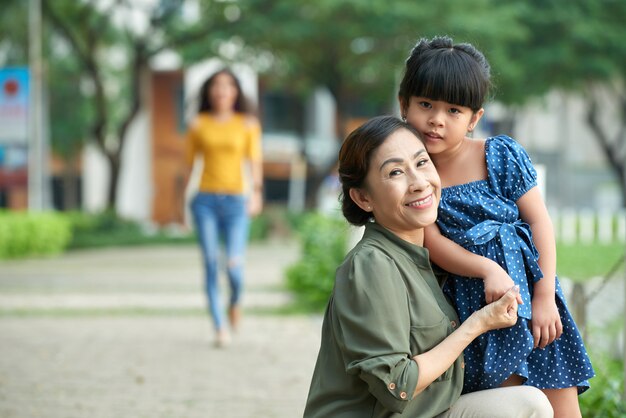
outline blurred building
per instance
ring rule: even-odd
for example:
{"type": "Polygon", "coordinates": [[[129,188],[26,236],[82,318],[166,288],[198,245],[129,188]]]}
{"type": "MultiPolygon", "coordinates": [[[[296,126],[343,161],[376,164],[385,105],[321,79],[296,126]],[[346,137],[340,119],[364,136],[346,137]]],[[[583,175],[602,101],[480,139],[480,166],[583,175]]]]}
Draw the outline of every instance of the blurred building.
{"type": "MultiPolygon", "coordinates": [[[[535,165],[545,166],[545,196],[548,207],[564,208],[568,207],[609,210],[618,210],[622,204],[620,187],[594,134],[587,123],[587,99],[581,94],[570,94],[557,91],[553,91],[544,97],[536,100],[517,110],[503,107],[497,104],[491,105],[486,108],[481,126],[486,134],[494,134],[505,133],[511,135],[527,149],[535,165]]],[[[617,137],[620,121],[619,108],[610,105],[611,101],[607,96],[601,113],[603,129],[613,138],[617,137]]]]}
{"type": "MultiPolygon", "coordinates": [[[[222,64],[216,60],[209,60],[182,70],[178,65],[156,66],[145,78],[145,106],[129,131],[123,155],[119,182],[117,211],[123,217],[159,225],[188,223],[185,203],[194,192],[194,187],[186,188],[184,152],[186,123],[195,113],[197,107],[196,98],[200,84],[222,64]]],[[[510,134],[528,150],[535,164],[544,167],[543,181],[546,201],[549,207],[558,208],[570,207],[613,210],[621,206],[621,194],[618,183],[606,162],[602,151],[586,122],[585,98],[580,95],[553,92],[545,97],[515,111],[496,104],[489,105],[475,135],[510,134]]],[[[323,179],[324,174],[332,175],[340,140],[346,133],[338,133],[335,102],[329,91],[319,88],[304,100],[288,91],[271,89],[266,81],[246,65],[237,65],[232,68],[240,78],[246,96],[256,104],[263,128],[265,198],[270,203],[283,204],[296,211],[312,203],[327,209],[333,205],[332,186],[333,178],[323,179]],[[315,176],[322,187],[320,196],[311,196],[315,176]]],[[[50,164],[51,173],[52,201],[56,209],[72,209],[76,207],[95,212],[106,208],[107,183],[109,179],[107,162],[95,146],[86,146],[80,159],[71,165],[52,157],[50,164]]],[[[0,148],[0,207],[18,209],[27,207],[26,173],[23,169],[25,152],[19,147],[6,144],[0,148]]],[[[612,136],[618,132],[619,109],[610,106],[606,99],[602,123],[612,136]]],[[[350,131],[369,116],[356,114],[346,128],[350,131]]]]}
{"type": "MultiPolygon", "coordinates": [[[[205,79],[223,65],[217,60],[209,60],[190,67],[185,70],[153,70],[148,77],[148,95],[145,99],[146,105],[130,130],[123,155],[118,194],[118,212],[122,217],[163,225],[189,223],[186,203],[195,192],[199,174],[198,169],[193,173],[190,187],[186,187],[185,170],[185,134],[187,123],[196,113],[198,91],[205,79]]],[[[264,164],[265,199],[269,202],[284,204],[295,210],[303,210],[305,205],[307,180],[313,172],[325,172],[334,161],[338,148],[334,103],[329,93],[321,89],[316,91],[304,102],[288,92],[269,90],[248,66],[238,65],[231,67],[239,78],[246,96],[258,110],[263,129],[262,141],[264,164]]],[[[106,162],[95,146],[88,146],[83,153],[82,197],[84,210],[101,211],[106,205],[106,187],[109,176],[106,162]]]]}

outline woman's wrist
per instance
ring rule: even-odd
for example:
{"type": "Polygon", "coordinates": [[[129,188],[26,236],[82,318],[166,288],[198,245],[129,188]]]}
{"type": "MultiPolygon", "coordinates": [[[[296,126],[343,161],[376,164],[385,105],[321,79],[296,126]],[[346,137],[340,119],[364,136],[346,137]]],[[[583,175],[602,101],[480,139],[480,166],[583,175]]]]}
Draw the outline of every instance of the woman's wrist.
{"type": "Polygon", "coordinates": [[[485,314],[483,309],[474,312],[464,321],[459,329],[463,329],[469,335],[472,340],[485,332],[489,330],[484,316],[485,314]]]}

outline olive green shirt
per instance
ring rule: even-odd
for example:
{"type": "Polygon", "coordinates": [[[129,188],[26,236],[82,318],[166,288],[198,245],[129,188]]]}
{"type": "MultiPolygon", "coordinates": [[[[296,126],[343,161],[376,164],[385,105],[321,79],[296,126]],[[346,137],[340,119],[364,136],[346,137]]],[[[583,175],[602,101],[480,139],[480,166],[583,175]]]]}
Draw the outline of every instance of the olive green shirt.
{"type": "Polygon", "coordinates": [[[460,356],[448,370],[417,396],[413,396],[419,376],[419,367],[412,357],[431,349],[453,332],[459,322],[458,317],[441,290],[431,267],[427,249],[407,242],[376,223],[368,223],[363,238],[348,255],[336,272],[335,285],[326,310],[322,327],[322,339],[304,413],[304,418],[432,417],[448,409],[460,396],[463,380],[463,360],[460,356]]]}

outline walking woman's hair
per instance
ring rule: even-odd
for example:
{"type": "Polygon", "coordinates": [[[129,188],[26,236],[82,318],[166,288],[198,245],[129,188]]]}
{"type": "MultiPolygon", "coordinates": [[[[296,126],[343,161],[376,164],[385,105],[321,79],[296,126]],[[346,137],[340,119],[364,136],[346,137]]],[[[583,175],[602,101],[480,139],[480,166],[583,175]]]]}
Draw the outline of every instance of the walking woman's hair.
{"type": "Polygon", "coordinates": [[[439,36],[430,40],[423,38],[417,42],[406,61],[405,72],[399,88],[399,97],[403,107],[408,106],[410,98],[414,96],[443,101],[472,109],[475,112],[482,108],[484,103],[488,98],[489,90],[491,86],[490,75],[490,66],[483,54],[472,45],[468,43],[454,44],[451,38],[446,36],[439,36]]]}
{"type": "Polygon", "coordinates": [[[343,143],[339,152],[339,161],[338,172],[342,188],[340,199],[343,214],[347,221],[354,225],[363,225],[371,220],[372,214],[360,208],[352,199],[349,192],[351,188],[362,188],[369,170],[374,151],[383,144],[390,135],[400,129],[405,129],[416,135],[416,140],[421,141],[419,134],[412,126],[393,116],[379,116],[369,120],[349,134],[343,143]]]}
{"type": "Polygon", "coordinates": [[[213,105],[210,100],[209,93],[211,87],[216,77],[221,74],[227,74],[232,78],[237,90],[237,97],[234,106],[234,110],[238,112],[245,113],[249,112],[248,104],[242,90],[240,81],[230,68],[222,68],[211,75],[202,85],[199,91],[199,105],[198,112],[211,112],[213,109],[213,105]]]}

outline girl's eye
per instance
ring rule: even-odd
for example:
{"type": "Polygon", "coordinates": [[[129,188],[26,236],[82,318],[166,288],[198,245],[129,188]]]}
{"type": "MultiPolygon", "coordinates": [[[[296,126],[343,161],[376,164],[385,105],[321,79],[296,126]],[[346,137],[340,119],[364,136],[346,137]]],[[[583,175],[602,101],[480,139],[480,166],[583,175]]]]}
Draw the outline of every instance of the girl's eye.
{"type": "Polygon", "coordinates": [[[421,101],[420,103],[419,101],[419,105],[424,108],[430,108],[431,106],[431,104],[430,103],[425,101],[421,101]]]}
{"type": "Polygon", "coordinates": [[[456,108],[451,108],[450,111],[450,113],[455,114],[461,113],[460,112],[460,110],[456,108]]]}

